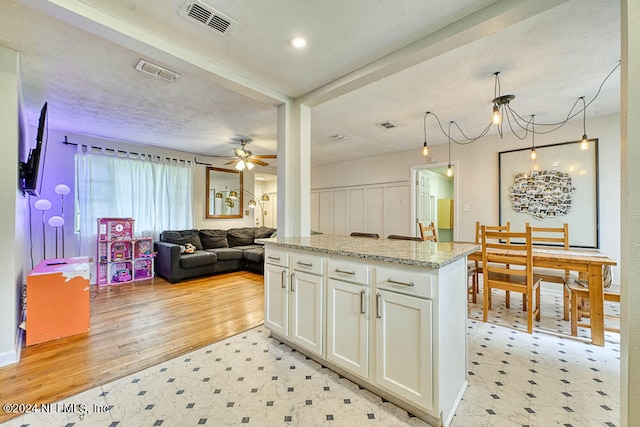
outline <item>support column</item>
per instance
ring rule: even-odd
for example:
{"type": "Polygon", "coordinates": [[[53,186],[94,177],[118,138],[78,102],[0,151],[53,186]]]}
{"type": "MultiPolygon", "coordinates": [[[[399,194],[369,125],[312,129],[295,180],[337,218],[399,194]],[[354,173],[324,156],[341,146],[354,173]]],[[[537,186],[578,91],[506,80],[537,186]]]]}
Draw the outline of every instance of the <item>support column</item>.
{"type": "Polygon", "coordinates": [[[621,315],[622,319],[621,332],[621,367],[620,371],[621,393],[621,426],[640,426],[640,287],[637,282],[640,275],[640,207],[640,142],[640,83],[636,76],[640,75],[640,3],[636,0],[621,0],[621,11],[622,68],[621,75],[621,182],[621,315]]]}
{"type": "Polygon", "coordinates": [[[310,232],[310,144],[311,118],[310,107],[295,101],[291,101],[278,106],[278,236],[309,236],[310,232]]]}

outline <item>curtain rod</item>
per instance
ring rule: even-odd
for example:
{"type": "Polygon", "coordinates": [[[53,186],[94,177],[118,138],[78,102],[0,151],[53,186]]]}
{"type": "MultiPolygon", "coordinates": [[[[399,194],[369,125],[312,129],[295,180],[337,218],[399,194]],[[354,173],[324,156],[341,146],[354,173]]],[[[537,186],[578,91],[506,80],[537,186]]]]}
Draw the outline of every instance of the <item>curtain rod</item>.
{"type": "MultiPolygon", "coordinates": [[[[139,156],[143,156],[169,159],[179,161],[183,161],[187,162],[192,160],[178,159],[170,156],[154,155],[143,153],[139,153],[120,149],[84,144],[75,143],[69,141],[66,134],[62,143],[66,145],[71,145],[85,147],[87,148],[92,147],[98,148],[106,151],[110,151],[116,153],[121,153],[125,154],[128,153],[132,155],[139,156]]],[[[195,157],[193,161],[196,164],[205,164],[197,162],[195,157]]]]}

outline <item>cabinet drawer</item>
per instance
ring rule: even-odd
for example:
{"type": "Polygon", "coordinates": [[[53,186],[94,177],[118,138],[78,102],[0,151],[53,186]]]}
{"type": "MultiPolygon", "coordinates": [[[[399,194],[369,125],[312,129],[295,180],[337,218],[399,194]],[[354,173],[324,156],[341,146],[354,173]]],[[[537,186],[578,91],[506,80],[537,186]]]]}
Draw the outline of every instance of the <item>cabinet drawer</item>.
{"type": "Polygon", "coordinates": [[[376,288],[391,290],[396,292],[423,298],[433,298],[432,287],[432,283],[433,277],[430,273],[401,270],[403,269],[378,267],[376,270],[376,288]]]}
{"type": "Polygon", "coordinates": [[[312,274],[319,275],[323,275],[323,268],[324,258],[315,255],[296,253],[291,253],[291,267],[295,270],[300,271],[304,271],[312,274]]]}
{"type": "Polygon", "coordinates": [[[328,265],[328,273],[329,277],[362,284],[369,284],[369,270],[367,265],[359,263],[334,259],[330,259],[328,265]]]}
{"type": "Polygon", "coordinates": [[[288,252],[276,249],[266,248],[265,251],[265,262],[272,265],[276,265],[284,267],[288,267],[288,252]]]}

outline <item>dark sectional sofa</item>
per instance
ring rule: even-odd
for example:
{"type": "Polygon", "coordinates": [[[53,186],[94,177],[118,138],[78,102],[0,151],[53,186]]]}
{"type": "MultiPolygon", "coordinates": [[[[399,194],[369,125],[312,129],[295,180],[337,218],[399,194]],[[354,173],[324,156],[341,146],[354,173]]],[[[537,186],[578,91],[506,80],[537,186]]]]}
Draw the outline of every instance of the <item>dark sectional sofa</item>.
{"type": "Polygon", "coordinates": [[[276,229],[265,227],[245,227],[226,230],[218,230],[214,229],[167,231],[161,232],[160,241],[154,243],[157,254],[155,262],[156,274],[174,283],[188,278],[245,269],[263,274],[264,246],[256,243],[254,239],[267,238],[275,233],[276,229]],[[194,253],[181,253],[180,247],[192,243],[196,249],[194,253]]]}

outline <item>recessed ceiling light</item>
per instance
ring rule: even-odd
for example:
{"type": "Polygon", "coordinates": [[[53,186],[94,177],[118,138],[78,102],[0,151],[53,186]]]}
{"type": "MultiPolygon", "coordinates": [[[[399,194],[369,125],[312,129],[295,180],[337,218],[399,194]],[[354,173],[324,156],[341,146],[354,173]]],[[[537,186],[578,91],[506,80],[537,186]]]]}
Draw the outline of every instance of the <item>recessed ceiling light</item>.
{"type": "Polygon", "coordinates": [[[306,44],[306,40],[302,37],[295,37],[291,39],[290,44],[295,47],[297,48],[301,48],[305,46],[306,44]]]}

